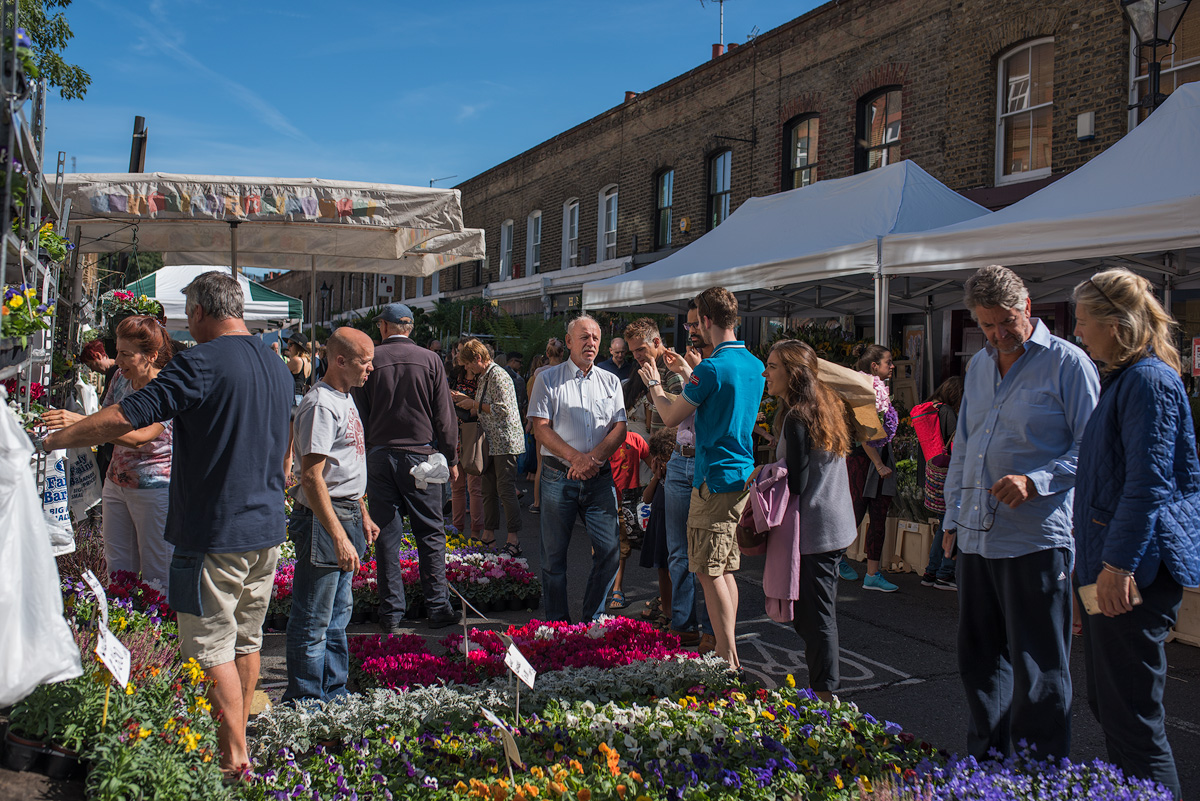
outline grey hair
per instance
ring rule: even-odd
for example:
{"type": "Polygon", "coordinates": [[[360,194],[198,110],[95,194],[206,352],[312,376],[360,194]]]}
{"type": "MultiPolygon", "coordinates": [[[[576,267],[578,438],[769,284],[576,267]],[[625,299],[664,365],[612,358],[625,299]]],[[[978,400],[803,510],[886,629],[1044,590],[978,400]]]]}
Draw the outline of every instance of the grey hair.
{"type": "Polygon", "coordinates": [[[582,314],[567,322],[566,335],[571,336],[572,331],[576,324],[582,321],[590,321],[596,324],[599,329],[600,326],[598,322],[594,317],[587,314],[582,314]]]}
{"type": "Polygon", "coordinates": [[[964,303],[974,319],[976,308],[988,308],[1023,309],[1029,297],[1028,291],[1020,277],[1009,268],[998,265],[988,265],[980,269],[965,282],[964,289],[964,303]]]}
{"type": "Polygon", "coordinates": [[[215,320],[242,319],[244,312],[244,295],[240,283],[228,273],[221,271],[211,271],[199,275],[181,291],[186,296],[185,313],[190,313],[196,305],[202,307],[207,315],[215,320]]]}

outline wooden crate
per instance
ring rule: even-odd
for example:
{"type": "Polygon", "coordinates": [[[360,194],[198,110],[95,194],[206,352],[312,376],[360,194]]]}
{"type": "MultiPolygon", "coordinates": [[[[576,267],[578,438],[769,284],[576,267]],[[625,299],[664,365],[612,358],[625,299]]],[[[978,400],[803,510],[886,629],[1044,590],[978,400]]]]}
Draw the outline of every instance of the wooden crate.
{"type": "Polygon", "coordinates": [[[1176,641],[1196,647],[1200,647],[1200,589],[1184,587],[1183,597],[1175,626],[1172,631],[1168,641],[1176,641]]]}

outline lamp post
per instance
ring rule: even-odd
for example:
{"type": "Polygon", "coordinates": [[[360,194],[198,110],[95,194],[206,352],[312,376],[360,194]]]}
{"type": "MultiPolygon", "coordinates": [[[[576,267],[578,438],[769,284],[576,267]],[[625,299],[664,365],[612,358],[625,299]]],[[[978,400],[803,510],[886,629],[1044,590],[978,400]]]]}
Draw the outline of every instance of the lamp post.
{"type": "Polygon", "coordinates": [[[322,318],[324,322],[328,322],[329,314],[329,303],[332,291],[332,287],[327,285],[323,280],[319,291],[323,305],[323,313],[322,318]]]}
{"type": "Polygon", "coordinates": [[[1148,93],[1138,102],[1129,108],[1146,108],[1148,115],[1167,97],[1160,93],[1161,64],[1157,55],[1158,48],[1168,46],[1191,0],[1120,0],[1121,9],[1135,32],[1140,47],[1152,49],[1148,65],[1148,93]]]}

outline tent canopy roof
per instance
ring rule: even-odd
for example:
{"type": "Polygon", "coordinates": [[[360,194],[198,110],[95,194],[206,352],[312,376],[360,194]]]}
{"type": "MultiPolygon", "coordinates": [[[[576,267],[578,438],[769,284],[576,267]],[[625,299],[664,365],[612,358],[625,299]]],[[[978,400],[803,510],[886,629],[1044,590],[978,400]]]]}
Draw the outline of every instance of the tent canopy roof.
{"type": "MultiPolygon", "coordinates": [[[[228,267],[221,268],[205,265],[177,265],[165,267],[126,286],[125,289],[138,295],[145,295],[158,301],[163,306],[168,322],[177,325],[186,325],[185,298],[181,291],[198,275],[216,270],[228,275],[228,267]]],[[[272,323],[284,325],[291,321],[303,319],[303,306],[301,301],[268,288],[239,274],[237,279],[242,287],[244,302],[244,319],[250,328],[265,328],[272,323]]]]}
{"type": "Polygon", "coordinates": [[[1200,246],[1200,88],[1200,82],[1178,87],[1160,108],[1118,142],[1066,176],[1022,200],[990,215],[923,233],[888,237],[883,244],[883,268],[888,273],[921,273],[933,270],[972,270],[988,264],[1019,265],[1149,253],[1200,246]]]}
{"type": "MultiPolygon", "coordinates": [[[[337,259],[377,259],[397,262],[408,250],[433,237],[463,230],[459,190],[322,180],[145,173],[141,174],[72,174],[64,177],[65,197],[71,200],[71,224],[82,228],[82,252],[117,252],[131,248],[136,238],[138,249],[159,252],[201,252],[230,254],[235,225],[239,254],[299,254],[330,259],[318,268],[337,271],[337,259]]],[[[403,266],[383,264],[375,272],[397,272],[403,266]]]]}
{"type": "Polygon", "coordinates": [[[719,226],[672,255],[629,274],[584,285],[584,308],[609,308],[629,305],[670,304],[693,296],[709,286],[722,285],[735,293],[877,271],[879,239],[887,234],[926,230],[988,214],[987,210],[946,187],[912,161],[904,161],[874,171],[837,180],[821,181],[803,188],[748,200],[719,226]]]}

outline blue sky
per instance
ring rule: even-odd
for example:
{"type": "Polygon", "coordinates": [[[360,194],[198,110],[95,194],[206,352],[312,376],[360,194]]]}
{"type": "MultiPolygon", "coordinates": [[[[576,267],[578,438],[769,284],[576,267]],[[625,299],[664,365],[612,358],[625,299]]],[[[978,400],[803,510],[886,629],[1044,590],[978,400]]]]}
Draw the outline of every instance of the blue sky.
{"type": "MultiPolygon", "coordinates": [[[[47,163],[62,149],[81,172],[126,172],[134,115],[146,116],[149,133],[147,171],[324,178],[427,185],[430,179],[456,175],[438,186],[454,185],[622,102],[625,90],[646,90],[702,63],[718,38],[718,4],[696,0],[534,0],[507,2],[378,0],[374,3],[259,0],[75,0],[66,13],[76,36],[64,56],[90,72],[93,81],[84,101],[53,98],[47,112],[47,163]]],[[[816,0],[730,0],[725,5],[725,41],[742,43],[756,26],[763,33],[820,5],[816,0]]]]}

